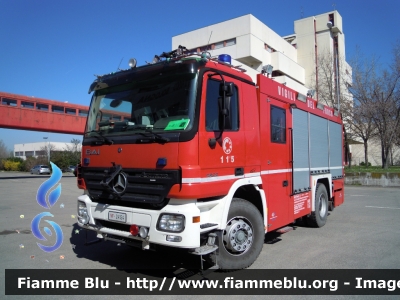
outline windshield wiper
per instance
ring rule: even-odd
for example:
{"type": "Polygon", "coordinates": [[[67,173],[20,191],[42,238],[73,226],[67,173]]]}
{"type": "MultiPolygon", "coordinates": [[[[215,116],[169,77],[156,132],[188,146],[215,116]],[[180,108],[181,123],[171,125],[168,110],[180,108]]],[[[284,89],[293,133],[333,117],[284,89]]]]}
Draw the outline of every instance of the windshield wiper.
{"type": "Polygon", "coordinates": [[[138,124],[134,124],[136,125],[129,125],[124,128],[125,130],[138,129],[149,129],[148,125],[138,124]]]}
{"type": "Polygon", "coordinates": [[[101,140],[101,142],[95,141],[96,142],[91,142],[97,145],[101,145],[105,143],[108,145],[112,145],[114,142],[111,140],[105,137],[97,131],[95,130],[91,130],[93,131],[89,131],[85,132],[85,134],[92,133],[96,134],[93,136],[101,140]]]}
{"type": "Polygon", "coordinates": [[[107,126],[111,126],[111,129],[117,128],[126,127],[130,124],[129,123],[127,120],[121,121],[114,121],[106,120],[98,123],[98,126],[101,127],[107,126]]]}
{"type": "Polygon", "coordinates": [[[148,126],[150,125],[138,124],[130,123],[130,122],[126,120],[122,121],[115,121],[105,120],[107,121],[102,121],[98,123],[98,126],[101,127],[109,126],[108,130],[120,129],[120,130],[124,131],[138,129],[144,130],[142,129],[147,129],[152,128],[148,126]]]}
{"type": "MultiPolygon", "coordinates": [[[[146,129],[145,131],[146,133],[141,132],[137,132],[137,134],[143,135],[145,137],[149,139],[149,141],[152,141],[157,142],[163,144],[170,141],[169,140],[169,139],[158,134],[153,132],[151,129],[146,129]]],[[[145,142],[148,140],[142,139],[141,142],[145,142]]]]}

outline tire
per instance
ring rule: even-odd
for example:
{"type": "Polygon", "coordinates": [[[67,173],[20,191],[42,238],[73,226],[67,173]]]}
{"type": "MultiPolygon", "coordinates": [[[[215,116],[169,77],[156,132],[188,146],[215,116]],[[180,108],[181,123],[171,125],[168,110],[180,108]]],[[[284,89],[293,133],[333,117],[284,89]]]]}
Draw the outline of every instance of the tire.
{"type": "Polygon", "coordinates": [[[328,198],[328,194],[325,185],[321,183],[318,183],[317,186],[315,194],[314,205],[315,203],[315,209],[307,219],[307,224],[313,227],[318,227],[318,228],[322,227],[326,224],[328,213],[329,207],[328,198]]]}
{"type": "Polygon", "coordinates": [[[231,204],[228,215],[226,228],[222,233],[222,239],[218,238],[218,253],[210,256],[211,260],[215,265],[215,258],[219,268],[223,271],[231,271],[246,268],[253,264],[258,257],[263,247],[265,236],[265,234],[262,216],[256,207],[248,201],[238,198],[234,198],[231,204]]]}

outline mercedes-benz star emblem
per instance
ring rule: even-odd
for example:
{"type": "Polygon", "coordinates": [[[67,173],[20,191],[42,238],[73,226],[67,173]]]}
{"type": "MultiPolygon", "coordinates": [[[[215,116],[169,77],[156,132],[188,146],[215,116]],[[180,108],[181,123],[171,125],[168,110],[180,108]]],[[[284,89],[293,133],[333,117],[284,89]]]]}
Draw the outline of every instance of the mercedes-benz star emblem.
{"type": "Polygon", "coordinates": [[[121,172],[114,178],[112,187],[115,192],[120,195],[124,193],[126,189],[127,185],[127,178],[125,174],[121,172]]]}

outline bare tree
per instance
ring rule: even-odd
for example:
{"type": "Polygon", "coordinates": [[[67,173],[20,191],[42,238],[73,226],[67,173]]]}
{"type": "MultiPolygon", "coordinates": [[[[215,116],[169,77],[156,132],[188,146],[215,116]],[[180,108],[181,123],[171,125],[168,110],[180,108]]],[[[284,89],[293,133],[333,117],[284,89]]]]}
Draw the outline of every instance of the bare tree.
{"type": "Polygon", "coordinates": [[[80,140],[76,139],[72,139],[71,142],[73,144],[72,146],[66,145],[65,152],[66,150],[69,154],[71,162],[71,164],[75,164],[79,162],[80,161],[81,151],[81,144],[80,140]]]}
{"type": "Polygon", "coordinates": [[[354,57],[351,62],[353,69],[352,73],[353,77],[352,85],[349,89],[354,98],[354,102],[353,107],[350,111],[350,116],[348,121],[352,139],[360,139],[363,141],[364,151],[364,160],[367,167],[369,162],[368,153],[368,142],[377,135],[375,123],[370,112],[373,110],[372,103],[370,100],[371,91],[368,90],[371,85],[371,81],[375,80],[369,74],[376,74],[377,63],[377,59],[375,56],[366,60],[358,48],[354,57]]]}
{"type": "MultiPolygon", "coordinates": [[[[343,120],[346,134],[346,145],[353,137],[351,126],[352,118],[354,114],[353,107],[353,97],[349,90],[352,83],[352,70],[349,64],[348,65],[343,56],[336,57],[333,53],[327,52],[321,52],[318,57],[316,69],[312,76],[311,88],[316,91],[316,99],[321,103],[339,110],[343,120]]],[[[350,167],[351,165],[351,157],[348,157],[350,167]]]]}
{"type": "Polygon", "coordinates": [[[399,130],[400,120],[400,65],[400,57],[399,53],[400,49],[400,41],[393,48],[394,53],[392,64],[388,70],[381,70],[377,63],[376,59],[360,61],[353,66],[353,85],[351,90],[358,106],[362,112],[364,126],[372,121],[376,129],[381,145],[381,149],[382,167],[386,169],[389,164],[389,159],[392,147],[396,140],[396,137],[399,130]]]}
{"type": "Polygon", "coordinates": [[[75,138],[71,140],[71,143],[74,144],[76,151],[78,149],[81,143],[82,142],[78,139],[75,139],[75,138]]]}
{"type": "Polygon", "coordinates": [[[363,105],[356,104],[353,109],[351,117],[349,121],[350,126],[351,138],[359,138],[363,141],[364,151],[364,160],[367,167],[369,162],[368,155],[368,141],[377,136],[375,124],[370,116],[369,109],[367,104],[363,105]]]}
{"type": "Polygon", "coordinates": [[[38,162],[45,164],[50,163],[48,162],[52,160],[52,157],[54,153],[56,150],[56,146],[50,143],[40,148],[40,152],[38,154],[38,162]]]}
{"type": "MultiPolygon", "coordinates": [[[[400,73],[400,39],[396,44],[393,51],[394,59],[394,67],[397,73],[400,73]]],[[[395,129],[394,136],[395,134],[394,143],[395,145],[399,147],[400,147],[400,126],[398,126],[395,129]]],[[[398,88],[396,92],[396,96],[394,97],[400,98],[400,88],[398,88]]]]}
{"type": "Polygon", "coordinates": [[[4,140],[0,140],[0,158],[7,158],[9,155],[10,151],[6,146],[3,141],[4,140]]]}

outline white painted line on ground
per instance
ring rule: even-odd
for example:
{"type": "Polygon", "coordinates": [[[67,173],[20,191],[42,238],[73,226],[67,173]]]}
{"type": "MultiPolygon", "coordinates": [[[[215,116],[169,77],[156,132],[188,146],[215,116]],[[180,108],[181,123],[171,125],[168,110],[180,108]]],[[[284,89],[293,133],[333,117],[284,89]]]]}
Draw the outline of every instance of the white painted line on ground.
{"type": "Polygon", "coordinates": [[[400,208],[389,207],[385,207],[371,206],[366,206],[366,208],[373,208],[388,209],[396,209],[400,210],[400,208]]]}

